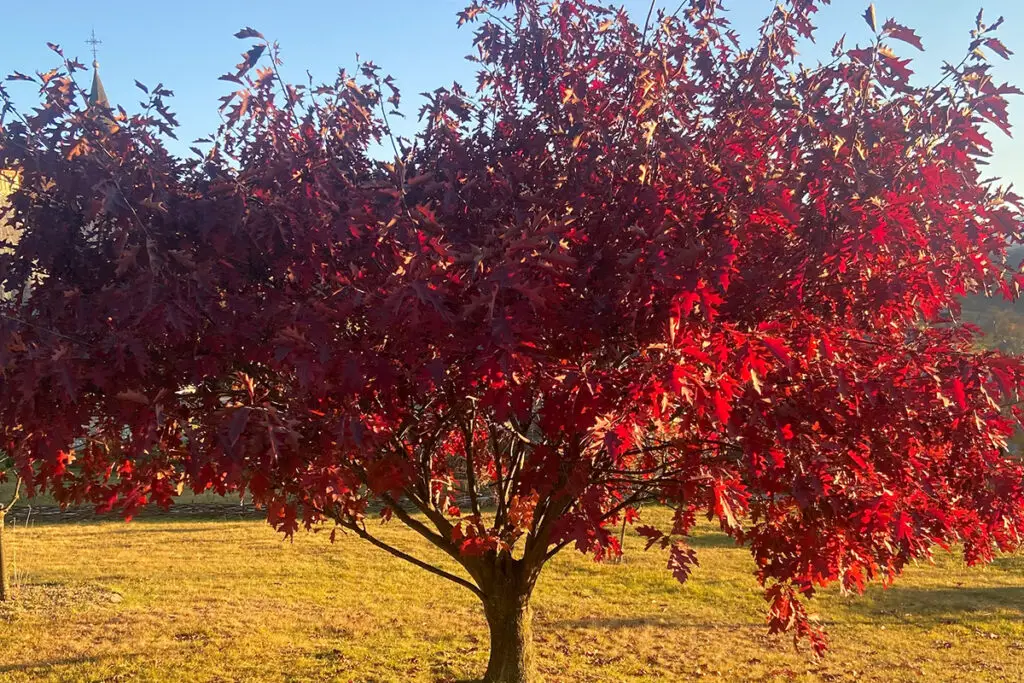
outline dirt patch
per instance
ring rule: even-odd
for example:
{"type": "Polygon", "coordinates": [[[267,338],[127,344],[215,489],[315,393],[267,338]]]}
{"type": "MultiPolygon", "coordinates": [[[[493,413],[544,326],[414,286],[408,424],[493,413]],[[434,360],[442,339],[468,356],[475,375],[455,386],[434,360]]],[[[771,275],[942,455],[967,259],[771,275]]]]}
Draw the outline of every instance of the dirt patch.
{"type": "Polygon", "coordinates": [[[0,621],[12,622],[20,615],[33,614],[54,614],[74,609],[89,608],[105,605],[115,605],[123,601],[123,597],[117,592],[100,586],[88,584],[65,584],[47,583],[15,586],[13,599],[0,604],[0,621]]]}

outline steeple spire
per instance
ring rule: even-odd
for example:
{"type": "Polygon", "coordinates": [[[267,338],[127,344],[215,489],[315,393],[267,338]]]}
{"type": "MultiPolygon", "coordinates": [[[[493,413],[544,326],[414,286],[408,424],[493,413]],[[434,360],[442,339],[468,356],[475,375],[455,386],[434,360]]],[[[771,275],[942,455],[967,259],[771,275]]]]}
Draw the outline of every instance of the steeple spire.
{"type": "Polygon", "coordinates": [[[93,54],[93,77],[92,84],[88,99],[88,106],[101,106],[109,109],[109,102],[99,75],[99,63],[97,59],[97,46],[103,43],[97,39],[93,29],[90,39],[85,42],[91,46],[93,54]]]}

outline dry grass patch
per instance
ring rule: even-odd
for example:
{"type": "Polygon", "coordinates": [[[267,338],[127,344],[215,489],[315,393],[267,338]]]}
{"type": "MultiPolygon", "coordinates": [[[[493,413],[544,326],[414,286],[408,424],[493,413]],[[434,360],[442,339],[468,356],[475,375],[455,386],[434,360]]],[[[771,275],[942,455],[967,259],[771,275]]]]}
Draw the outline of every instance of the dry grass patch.
{"type": "MultiPolygon", "coordinates": [[[[10,539],[15,550],[19,597],[16,605],[0,607],[0,681],[452,681],[480,675],[485,668],[487,643],[484,619],[472,595],[348,536],[331,545],[325,534],[301,534],[292,542],[284,541],[261,521],[158,518],[133,522],[99,521],[16,527],[10,539]]],[[[750,556],[715,533],[705,533],[694,540],[702,563],[687,586],[678,586],[664,568],[665,556],[655,551],[643,553],[641,540],[630,535],[623,563],[602,565],[566,552],[545,569],[535,600],[537,646],[544,681],[638,681],[675,680],[810,681],[1024,680],[1024,557],[1004,557],[988,568],[967,569],[958,557],[944,554],[934,566],[914,567],[895,588],[852,599],[829,591],[813,604],[833,636],[834,649],[827,661],[816,663],[785,639],[765,636],[763,600],[753,579],[750,556]]],[[[426,545],[402,527],[393,524],[381,530],[386,539],[425,556],[436,557],[426,545]]]]}

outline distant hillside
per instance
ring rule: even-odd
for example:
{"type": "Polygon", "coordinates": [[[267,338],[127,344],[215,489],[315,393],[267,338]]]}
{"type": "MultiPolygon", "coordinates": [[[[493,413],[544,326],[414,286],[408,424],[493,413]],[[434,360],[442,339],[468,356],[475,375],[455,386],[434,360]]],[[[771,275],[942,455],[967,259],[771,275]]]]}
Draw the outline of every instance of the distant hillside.
{"type": "Polygon", "coordinates": [[[1014,354],[1024,354],[1024,300],[1008,302],[1000,298],[990,298],[975,296],[965,300],[963,304],[963,318],[978,325],[986,333],[982,343],[986,348],[997,348],[1014,354]]]}
{"type": "MultiPolygon", "coordinates": [[[[1011,353],[1024,354],[1024,299],[1013,302],[1006,301],[1000,297],[989,298],[978,296],[967,297],[963,304],[963,318],[976,324],[984,330],[986,337],[982,343],[988,348],[998,348],[1011,353]]],[[[1014,266],[1024,260],[1024,246],[1019,246],[1009,250],[1009,260],[1014,266]]]]}

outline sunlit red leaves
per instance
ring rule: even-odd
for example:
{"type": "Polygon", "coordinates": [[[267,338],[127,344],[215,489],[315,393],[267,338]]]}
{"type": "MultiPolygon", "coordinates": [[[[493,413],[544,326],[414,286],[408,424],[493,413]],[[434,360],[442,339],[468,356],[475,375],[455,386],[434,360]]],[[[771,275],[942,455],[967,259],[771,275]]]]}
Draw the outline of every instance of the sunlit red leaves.
{"type": "Polygon", "coordinates": [[[473,22],[476,18],[478,16],[486,11],[486,6],[478,2],[474,2],[463,10],[458,13],[458,25],[461,26],[467,23],[473,22]]]}
{"type": "Polygon", "coordinates": [[[83,154],[89,149],[87,139],[83,138],[74,142],[68,149],[65,155],[66,159],[70,161],[83,154]]]}
{"type": "Polygon", "coordinates": [[[509,549],[508,543],[492,530],[485,528],[478,516],[462,518],[453,528],[452,539],[461,554],[471,557],[479,557],[489,552],[498,552],[509,549]]]}
{"type": "Polygon", "coordinates": [[[509,503],[508,521],[513,528],[520,532],[525,531],[531,527],[534,517],[534,513],[540,498],[538,492],[534,491],[531,494],[523,496],[513,496],[509,503]]]}
{"type": "Polygon", "coordinates": [[[731,413],[731,404],[730,406],[731,395],[726,390],[720,389],[713,392],[712,397],[714,413],[718,420],[723,426],[728,426],[731,413]]]}
{"type": "Polygon", "coordinates": [[[784,584],[774,584],[766,590],[766,599],[769,603],[769,613],[768,622],[770,632],[775,633],[793,631],[795,639],[806,638],[811,644],[815,654],[820,655],[826,651],[828,646],[828,639],[820,628],[813,625],[803,605],[792,588],[784,584]]]}
{"type": "Polygon", "coordinates": [[[954,400],[959,408],[962,410],[966,410],[968,406],[964,384],[961,378],[958,377],[953,379],[950,385],[950,390],[954,400]]]}
{"type": "Polygon", "coordinates": [[[989,95],[978,100],[974,105],[974,110],[980,115],[995,125],[1005,133],[1009,135],[1011,130],[1006,100],[1000,96],[994,95],[989,95]]]}
{"type": "Polygon", "coordinates": [[[778,338],[765,336],[761,338],[761,342],[771,353],[778,361],[781,365],[790,370],[792,363],[792,358],[788,349],[784,341],[778,338]]]}
{"type": "MultiPolygon", "coordinates": [[[[458,20],[479,22],[480,90],[471,97],[456,87],[428,94],[416,144],[395,141],[399,158],[380,163],[370,150],[389,135],[378,109],[398,103],[398,86],[370,62],[308,92],[276,80],[276,47],[252,28],[236,35],[252,41],[224,99],[224,125],[188,172],[161,148],[161,135],[176,124],[164,87],[150,88],[151,112],[112,132],[71,106],[64,76],[46,71],[42,107],[26,119],[41,134],[0,141],[0,162],[30,168],[11,211],[27,237],[1,258],[5,289],[20,291],[38,266],[51,275],[33,286],[27,314],[6,300],[0,331],[0,433],[35,486],[53,488],[61,501],[90,500],[108,508],[166,501],[181,478],[198,491],[249,492],[285,534],[330,517],[353,526],[378,511],[384,521],[421,509],[454,558],[505,558],[538,537],[602,558],[619,554],[618,523],[633,524],[639,504],[657,500],[676,507],[671,529],[638,528],[682,581],[697,563],[685,540],[700,513],[718,521],[732,537],[750,543],[769,597],[771,625],[824,645],[800,601],[812,586],[890,579],[932,544],[965,541],[970,560],[984,560],[1022,534],[1020,468],[1000,455],[1014,422],[999,406],[1014,402],[1024,375],[1016,358],[974,353],[974,332],[954,324],[958,295],[986,290],[1014,296],[1019,283],[998,272],[999,252],[1020,233],[1020,198],[986,190],[975,159],[992,148],[980,123],[1009,124],[1005,99],[1015,88],[992,82],[985,63],[971,60],[928,100],[908,83],[910,68],[885,39],[922,47],[912,29],[864,15],[882,41],[790,78],[796,37],[810,35],[814,3],[796,3],[766,24],[764,64],[742,55],[715,3],[704,3],[652,31],[642,52],[626,16],[570,0],[551,13],[530,2],[472,4],[458,20]],[[85,435],[89,445],[73,463],[60,460],[85,435]]],[[[985,27],[975,47],[1008,54],[985,27]]]]}

